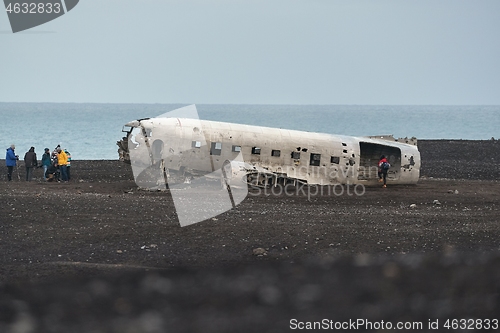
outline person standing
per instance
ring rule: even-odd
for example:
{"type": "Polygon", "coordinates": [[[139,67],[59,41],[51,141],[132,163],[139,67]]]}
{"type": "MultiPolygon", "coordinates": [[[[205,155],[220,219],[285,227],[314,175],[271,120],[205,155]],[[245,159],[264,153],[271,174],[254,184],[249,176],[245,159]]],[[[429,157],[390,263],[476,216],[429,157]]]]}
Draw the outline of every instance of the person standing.
{"type": "Polygon", "coordinates": [[[8,181],[12,181],[12,176],[14,165],[15,167],[18,159],[19,161],[19,156],[15,154],[15,145],[12,144],[7,150],[6,155],[6,159],[7,173],[8,181]]]}
{"type": "Polygon", "coordinates": [[[27,153],[25,154],[24,159],[26,171],[26,181],[31,181],[32,179],[33,173],[33,169],[38,166],[37,157],[35,151],[35,147],[31,147],[27,153]]]}
{"type": "Polygon", "coordinates": [[[60,145],[56,145],[58,146],[52,151],[51,158],[52,162],[56,161],[58,157],[57,158],[58,152],[59,148],[60,150],[60,145]]]}
{"type": "Polygon", "coordinates": [[[43,175],[44,181],[47,181],[46,173],[48,168],[51,164],[51,157],[49,148],[45,148],[44,153],[42,156],[42,160],[41,161],[43,169],[43,175]]]}
{"type": "Polygon", "coordinates": [[[386,155],[382,155],[380,158],[378,165],[379,170],[378,172],[379,182],[382,182],[383,180],[383,187],[385,188],[387,187],[386,183],[387,179],[387,174],[390,167],[390,165],[388,161],[385,156],[386,155]]]}
{"type": "Polygon", "coordinates": [[[67,156],[64,151],[60,148],[57,151],[58,154],[57,155],[59,168],[61,175],[61,177],[62,181],[66,182],[68,181],[67,170],[67,156]]]}
{"type": "Polygon", "coordinates": [[[66,149],[64,149],[64,151],[67,157],[67,174],[68,182],[71,178],[71,171],[70,173],[71,165],[71,156],[70,152],[66,149]]]}

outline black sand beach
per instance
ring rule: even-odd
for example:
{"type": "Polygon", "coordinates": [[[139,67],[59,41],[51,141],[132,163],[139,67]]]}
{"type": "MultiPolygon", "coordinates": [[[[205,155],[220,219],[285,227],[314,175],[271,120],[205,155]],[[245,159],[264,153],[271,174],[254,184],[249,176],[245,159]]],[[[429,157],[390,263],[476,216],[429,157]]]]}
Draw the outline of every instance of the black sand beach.
{"type": "MultiPolygon", "coordinates": [[[[300,325],[325,319],[340,323],[363,319],[376,323],[416,322],[424,325],[408,332],[429,332],[429,321],[439,320],[440,331],[456,331],[442,327],[449,319],[500,319],[500,141],[423,140],[418,142],[422,158],[421,179],[417,185],[389,185],[387,189],[369,186],[363,196],[354,195],[288,196],[249,195],[237,208],[207,221],[183,228],[179,226],[170,193],[139,191],[133,181],[130,166],[117,161],[72,161],[72,181],[68,184],[16,181],[0,181],[0,332],[287,332],[300,325]]],[[[388,331],[387,327],[360,326],[359,331],[388,331]]],[[[38,169],[35,177],[42,177],[38,169]]]]}

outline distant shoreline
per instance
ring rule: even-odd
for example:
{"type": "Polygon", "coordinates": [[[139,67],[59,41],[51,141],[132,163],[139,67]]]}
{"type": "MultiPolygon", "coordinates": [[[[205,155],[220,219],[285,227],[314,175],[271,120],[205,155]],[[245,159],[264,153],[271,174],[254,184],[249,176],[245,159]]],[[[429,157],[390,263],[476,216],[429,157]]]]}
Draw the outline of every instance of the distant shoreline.
{"type": "MultiPolygon", "coordinates": [[[[436,143],[436,144],[448,142],[464,143],[479,144],[489,144],[493,143],[500,142],[500,138],[495,138],[479,140],[469,139],[418,139],[417,137],[419,149],[421,151],[421,145],[427,146],[428,143],[436,143]]],[[[89,159],[81,158],[73,158],[72,161],[119,161],[118,155],[116,158],[89,159]]],[[[22,163],[23,163],[21,154],[23,154],[26,152],[20,152],[16,148],[16,152],[20,157],[22,163]]],[[[0,164],[5,165],[5,159],[0,157],[0,164]]],[[[41,152],[36,153],[40,159],[41,157],[41,152]]],[[[6,150],[9,147],[5,147],[6,150]]]]}
{"type": "MultiPolygon", "coordinates": [[[[440,139],[438,140],[418,140],[418,146],[421,156],[421,163],[420,178],[466,179],[469,180],[489,180],[496,181],[500,180],[500,140],[456,140],[440,139]]],[[[108,179],[112,173],[106,170],[115,170],[120,169],[123,173],[123,177],[133,180],[132,171],[130,165],[120,161],[117,157],[116,159],[91,159],[87,160],[83,159],[72,159],[72,169],[74,173],[86,174],[85,178],[92,177],[96,172],[103,173],[103,179],[108,179]]],[[[0,162],[4,169],[0,173],[0,179],[5,179],[6,170],[5,165],[5,160],[1,159],[0,162]]],[[[19,166],[21,176],[24,175],[24,161],[20,161],[19,166]]],[[[42,172],[35,169],[35,177],[42,172]]],[[[25,152],[17,154],[22,158],[25,152]]]]}

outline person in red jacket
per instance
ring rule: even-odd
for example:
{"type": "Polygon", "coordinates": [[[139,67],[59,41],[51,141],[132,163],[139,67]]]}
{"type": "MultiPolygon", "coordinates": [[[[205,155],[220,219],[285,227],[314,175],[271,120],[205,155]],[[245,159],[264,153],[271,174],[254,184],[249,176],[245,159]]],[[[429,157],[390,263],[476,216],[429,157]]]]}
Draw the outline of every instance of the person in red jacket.
{"type": "Polygon", "coordinates": [[[385,156],[386,155],[382,155],[380,158],[378,165],[379,170],[378,171],[379,182],[382,182],[383,180],[383,186],[384,188],[388,186],[386,186],[387,174],[390,167],[390,165],[388,161],[385,156]]]}

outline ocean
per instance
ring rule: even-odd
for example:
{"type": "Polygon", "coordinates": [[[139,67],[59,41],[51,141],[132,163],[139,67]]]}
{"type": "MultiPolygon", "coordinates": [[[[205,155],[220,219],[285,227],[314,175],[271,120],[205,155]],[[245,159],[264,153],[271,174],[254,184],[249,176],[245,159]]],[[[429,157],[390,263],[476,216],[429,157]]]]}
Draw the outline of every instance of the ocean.
{"type": "MultiPolygon", "coordinates": [[[[429,106],[309,105],[207,105],[196,105],[200,119],[220,121],[334,134],[357,136],[392,134],[396,137],[416,137],[420,139],[459,139],[482,140],[500,137],[500,106],[429,106]]],[[[6,149],[12,144],[16,144],[16,153],[21,156],[33,145],[40,157],[46,147],[52,150],[59,144],[70,151],[73,159],[87,160],[100,159],[113,160],[118,159],[116,142],[124,135],[121,131],[124,124],[132,120],[157,116],[187,104],[134,104],[52,103],[0,103],[0,116],[4,124],[0,144],[6,149]]]]}

